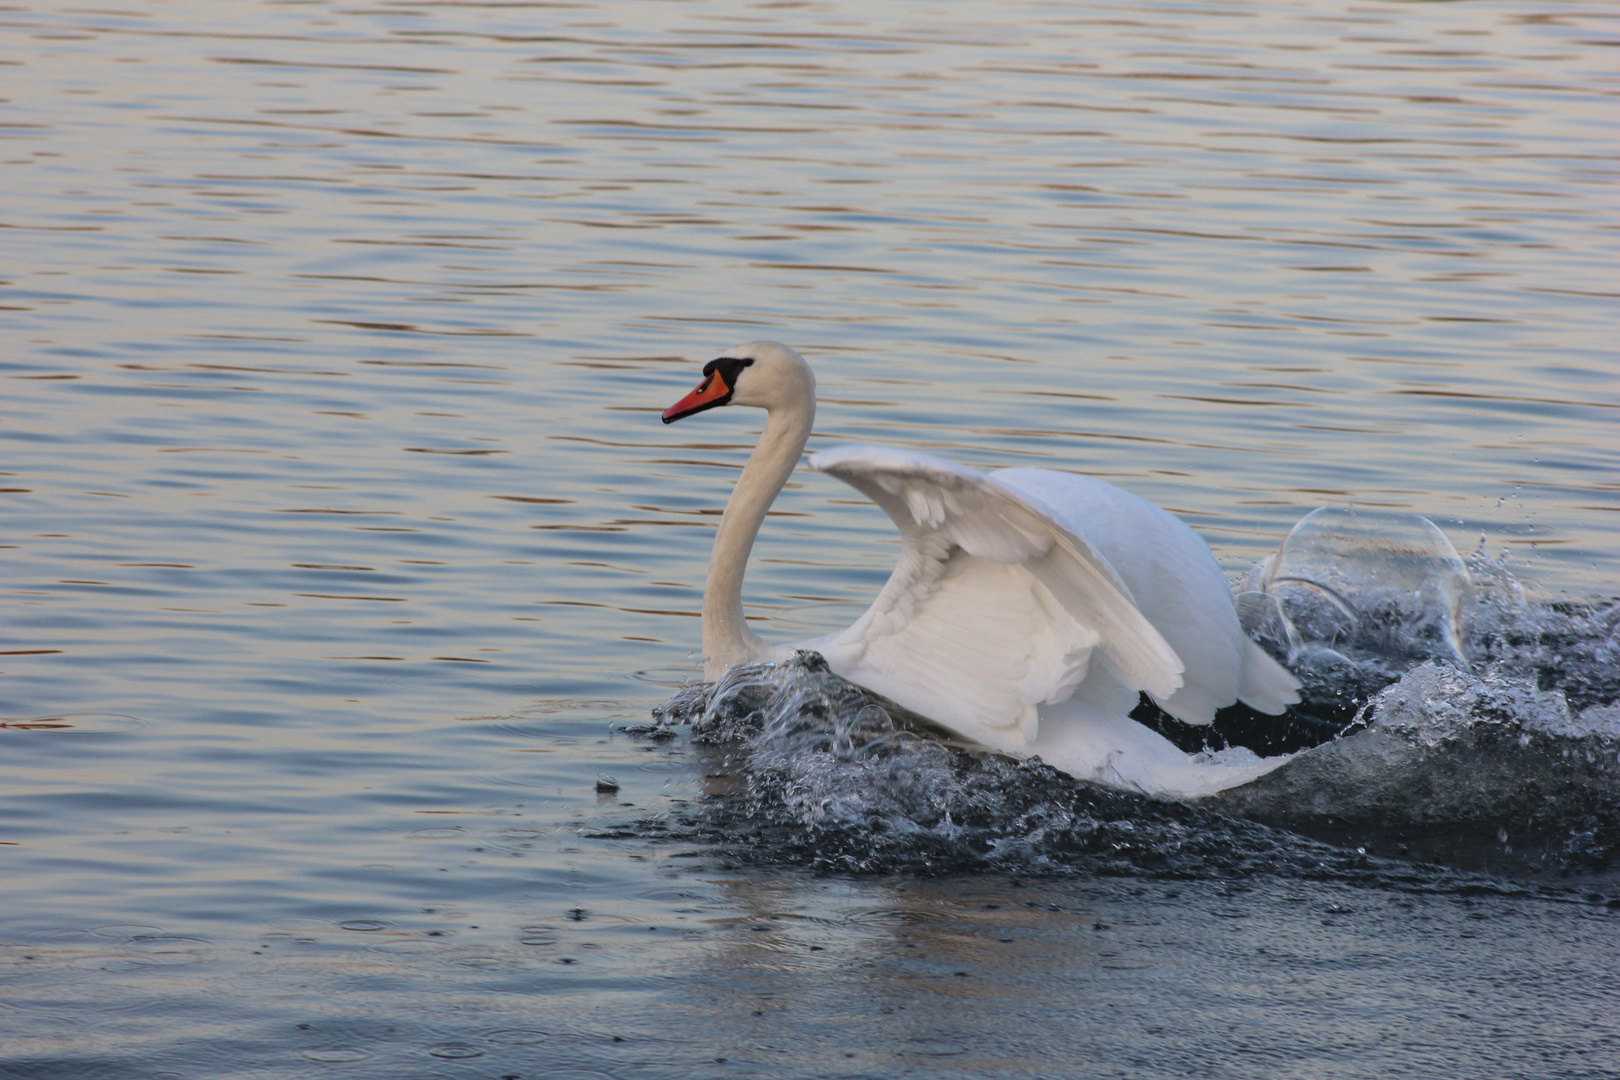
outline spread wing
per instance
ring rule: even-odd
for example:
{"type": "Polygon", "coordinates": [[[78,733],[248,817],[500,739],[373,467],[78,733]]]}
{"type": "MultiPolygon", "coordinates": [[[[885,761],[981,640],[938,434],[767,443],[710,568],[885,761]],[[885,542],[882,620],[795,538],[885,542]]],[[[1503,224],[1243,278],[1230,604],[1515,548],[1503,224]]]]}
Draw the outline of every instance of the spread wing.
{"type": "Polygon", "coordinates": [[[1057,523],[1034,497],[1016,492],[984,473],[924,455],[876,447],[846,445],[812,455],[811,468],[839,477],[872,499],[897,524],[904,544],[892,577],[866,613],[847,630],[814,643],[837,673],[981,743],[1006,752],[1027,752],[1037,736],[1037,705],[1068,699],[1098,656],[1111,676],[1126,687],[1167,698],[1182,685],[1183,664],[1173,649],[1145,618],[1108,562],[1083,540],[1057,523]]]}

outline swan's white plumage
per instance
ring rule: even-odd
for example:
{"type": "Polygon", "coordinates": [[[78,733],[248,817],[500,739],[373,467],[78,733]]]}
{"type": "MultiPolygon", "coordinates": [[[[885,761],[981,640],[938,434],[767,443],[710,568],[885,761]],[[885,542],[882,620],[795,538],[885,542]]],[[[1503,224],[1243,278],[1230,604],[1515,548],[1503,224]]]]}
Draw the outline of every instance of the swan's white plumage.
{"type": "Polygon", "coordinates": [[[818,644],[833,670],[973,738],[1009,752],[1027,752],[1038,731],[1038,704],[1065,699],[1086,676],[1094,650],[1100,650],[1104,666],[1126,687],[1173,697],[1182,683],[1182,660],[1141,611],[1106,559],[1082,538],[1061,527],[1048,507],[980,472],[924,455],[877,447],[845,446],[812,455],[810,466],[849,482],[885,510],[902,534],[903,550],[894,574],[866,614],[847,630],[818,644]]]}
{"type": "Polygon", "coordinates": [[[1189,724],[1210,724],[1217,710],[1239,700],[1260,711],[1276,715],[1298,700],[1296,679],[1244,635],[1232,602],[1231,589],[1206,545],[1184,522],[1144,499],[1090,476],[1020,467],[990,473],[994,480],[1042,501],[1060,524],[1086,540],[1129,585],[1139,610],[1161,632],[1185,665],[1184,685],[1169,696],[1144,686],[1166,712],[1189,724]]]}
{"type": "MultiPolygon", "coordinates": [[[[1298,698],[1298,681],[1243,635],[1224,576],[1203,541],[1178,518],[1101,480],[1035,468],[981,472],[926,455],[879,447],[844,446],[813,454],[810,467],[838,477],[868,496],[893,519],[904,541],[897,567],[869,610],[848,629],[795,647],[820,650],[836,673],[974,740],[1012,755],[1034,755],[1083,779],[1169,796],[1198,797],[1254,779],[1287,759],[1232,755],[1219,760],[1191,757],[1128,716],[1143,690],[1171,715],[1191,724],[1210,724],[1217,709],[1241,700],[1262,712],[1279,713],[1298,698]]],[[[716,539],[703,608],[706,666],[712,678],[743,659],[779,657],[791,650],[759,642],[741,620],[741,573],[759,523],[797,461],[814,418],[814,377],[797,353],[777,343],[757,342],[735,348],[711,366],[718,373],[664,414],[667,421],[722,403],[756,405],[770,412],[766,430],[739,480],[716,539]]]]}
{"type": "Polygon", "coordinates": [[[1300,681],[1252,640],[1245,638],[1242,673],[1238,699],[1257,711],[1270,715],[1281,715],[1289,706],[1300,702],[1300,681]]]}
{"type": "Polygon", "coordinates": [[[1043,587],[1023,568],[956,552],[950,559],[926,566],[930,582],[922,586],[914,575],[899,609],[814,644],[836,672],[974,740],[1007,753],[1028,754],[1038,731],[1038,705],[1050,696],[1062,696],[1083,678],[1098,637],[1036,594],[1043,587]]]}

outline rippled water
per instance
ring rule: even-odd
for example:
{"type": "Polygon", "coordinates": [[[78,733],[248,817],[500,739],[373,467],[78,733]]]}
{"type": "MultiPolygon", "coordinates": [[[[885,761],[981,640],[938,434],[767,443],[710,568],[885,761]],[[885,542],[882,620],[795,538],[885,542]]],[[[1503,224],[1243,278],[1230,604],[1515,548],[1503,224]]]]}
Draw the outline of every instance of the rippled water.
{"type": "MultiPolygon", "coordinates": [[[[756,418],[714,413],[668,430],[656,418],[720,347],[761,336],[791,341],[816,364],[823,395],[817,438],[918,447],[974,465],[1053,464],[1104,476],[1186,516],[1236,578],[1314,506],[1341,501],[1428,514],[1466,555],[1482,545],[1535,599],[1598,605],[1620,593],[1620,392],[1614,353],[1616,12],[1606,3],[1148,4],[175,2],[73,8],[24,2],[3,8],[0,409],[0,864],[0,1076],[1381,1075],[1603,1075],[1620,1070],[1613,870],[1521,885],[1250,832],[1288,853],[1279,869],[1213,863],[1174,877],[1074,860],[1063,877],[992,867],[933,877],[902,861],[856,876],[726,830],[727,777],[701,745],[622,734],[696,673],[697,607],[711,530],[756,418]]],[[[890,525],[831,478],[805,475],[780,500],[752,564],[748,599],[762,635],[792,640],[848,622],[888,573],[890,525]]],[[[1603,657],[1596,638],[1537,639],[1557,657],[1603,657]]],[[[1105,819],[1151,831],[1183,819],[1137,806],[1105,819]]]]}

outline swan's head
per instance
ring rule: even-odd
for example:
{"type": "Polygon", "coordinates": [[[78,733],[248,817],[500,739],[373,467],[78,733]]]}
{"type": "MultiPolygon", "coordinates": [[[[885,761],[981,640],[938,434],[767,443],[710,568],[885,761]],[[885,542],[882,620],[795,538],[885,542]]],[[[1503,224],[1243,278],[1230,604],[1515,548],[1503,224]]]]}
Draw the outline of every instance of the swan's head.
{"type": "Polygon", "coordinates": [[[704,380],[697,388],[663,412],[662,419],[666,423],[721,405],[744,405],[768,409],[813,407],[815,398],[815,379],[807,363],[791,348],[778,342],[758,341],[733,347],[703,366],[704,380]]]}

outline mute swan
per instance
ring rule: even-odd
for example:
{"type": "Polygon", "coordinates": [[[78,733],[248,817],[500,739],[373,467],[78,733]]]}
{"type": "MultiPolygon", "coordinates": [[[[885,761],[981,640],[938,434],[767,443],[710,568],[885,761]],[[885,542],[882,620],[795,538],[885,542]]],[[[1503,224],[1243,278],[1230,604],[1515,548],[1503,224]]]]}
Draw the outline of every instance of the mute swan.
{"type": "Polygon", "coordinates": [[[903,546],[893,575],[866,613],[846,630],[794,645],[770,646],[745,623],[740,592],[748,556],[769,508],[799,461],[815,417],[815,379],[806,361],[784,344],[760,340],[733,348],[703,367],[703,383],[661,414],[666,424],[718,406],[743,405],[766,409],[766,425],[732,492],[718,527],[703,597],[702,630],[705,675],[713,681],[738,663],[787,658],[795,648],[816,649],[839,675],[994,750],[1020,757],[1035,756],[1079,778],[1161,796],[1195,798],[1247,782],[1287,760],[1231,752],[1193,757],[1127,716],[1145,690],[1162,709],[1190,724],[1210,724],[1217,708],[1239,701],[1276,715],[1298,700],[1298,680],[1243,635],[1228,584],[1207,546],[1186,524],[1156,506],[1102,481],[1065,472],[1016,467],[984,473],[926,455],[869,446],[842,446],[812,454],[808,465],[851,484],[884,510],[900,530],[903,546]]]}

